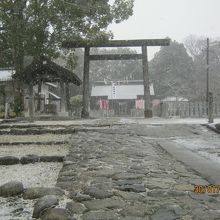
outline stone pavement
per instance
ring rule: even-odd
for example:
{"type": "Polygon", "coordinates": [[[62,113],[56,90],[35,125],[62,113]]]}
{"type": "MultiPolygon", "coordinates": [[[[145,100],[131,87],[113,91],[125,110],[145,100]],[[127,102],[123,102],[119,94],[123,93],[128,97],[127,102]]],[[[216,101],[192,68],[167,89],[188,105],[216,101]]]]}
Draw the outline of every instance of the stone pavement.
{"type": "Polygon", "coordinates": [[[156,139],[148,139],[142,135],[140,131],[138,136],[136,130],[137,126],[131,124],[128,126],[119,125],[96,130],[79,131],[71,136],[70,150],[63,167],[60,172],[57,185],[62,188],[68,190],[71,200],[66,207],[77,220],[113,220],[117,219],[126,220],[167,220],[178,219],[185,220],[220,219],[220,198],[219,194],[197,194],[193,192],[195,184],[208,185],[207,181],[172,157],[159,146],[156,139]]]}

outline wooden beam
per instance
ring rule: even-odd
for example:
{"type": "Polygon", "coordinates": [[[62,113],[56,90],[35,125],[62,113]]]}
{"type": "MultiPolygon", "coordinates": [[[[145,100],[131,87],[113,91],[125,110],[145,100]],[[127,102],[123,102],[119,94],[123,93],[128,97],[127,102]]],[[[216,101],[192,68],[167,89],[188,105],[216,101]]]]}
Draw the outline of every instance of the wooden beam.
{"type": "Polygon", "coordinates": [[[169,46],[170,42],[170,39],[166,38],[164,39],[147,39],[129,40],[114,40],[103,42],[95,42],[77,41],[66,41],[62,43],[62,46],[65,48],[75,48],[94,47],[131,47],[150,46],[169,46]]]}
{"type": "Polygon", "coordinates": [[[89,60],[94,60],[92,61],[97,60],[133,60],[142,59],[142,54],[104,54],[100,55],[91,55],[89,56],[89,60]]]}

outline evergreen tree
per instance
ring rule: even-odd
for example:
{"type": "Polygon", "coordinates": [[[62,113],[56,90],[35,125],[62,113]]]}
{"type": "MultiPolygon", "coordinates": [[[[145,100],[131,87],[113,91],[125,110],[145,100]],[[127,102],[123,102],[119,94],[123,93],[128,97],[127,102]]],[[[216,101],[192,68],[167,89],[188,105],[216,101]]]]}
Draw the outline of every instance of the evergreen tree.
{"type": "Polygon", "coordinates": [[[43,55],[53,58],[58,57],[61,47],[62,42],[69,39],[73,40],[102,41],[106,40],[112,37],[112,33],[107,30],[108,25],[114,22],[118,23],[126,19],[132,15],[133,0],[115,0],[113,4],[110,4],[108,0],[0,0],[0,26],[2,30],[0,34],[0,48],[2,49],[1,54],[7,59],[3,62],[9,65],[13,65],[16,71],[18,77],[16,94],[20,94],[17,98],[18,105],[22,105],[22,98],[20,97],[22,93],[22,81],[20,74],[24,68],[24,59],[25,55],[36,57],[43,55]]]}
{"type": "Polygon", "coordinates": [[[182,96],[192,98],[193,94],[193,80],[194,66],[192,58],[188,54],[183,44],[173,41],[169,47],[161,47],[160,51],[156,53],[155,57],[154,57],[150,63],[150,74],[151,80],[154,84],[155,93],[161,97],[172,96],[182,96]]]}

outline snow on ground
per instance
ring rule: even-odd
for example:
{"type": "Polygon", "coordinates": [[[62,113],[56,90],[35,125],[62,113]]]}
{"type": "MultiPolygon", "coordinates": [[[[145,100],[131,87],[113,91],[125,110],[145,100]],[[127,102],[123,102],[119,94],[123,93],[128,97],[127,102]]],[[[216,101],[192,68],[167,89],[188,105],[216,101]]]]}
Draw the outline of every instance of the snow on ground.
{"type": "Polygon", "coordinates": [[[174,140],[174,142],[183,145],[187,148],[191,150],[195,150],[208,149],[220,149],[220,140],[218,139],[212,139],[211,141],[206,139],[197,138],[183,139],[182,138],[174,140]]]}
{"type": "MultiPolygon", "coordinates": [[[[8,182],[17,180],[22,182],[25,188],[30,187],[55,187],[59,173],[63,165],[63,163],[52,162],[48,163],[45,162],[41,163],[27,164],[23,165],[19,164],[6,166],[0,166],[0,186],[8,182]]],[[[54,155],[64,156],[68,154],[68,144],[56,145],[45,145],[43,144],[39,145],[33,144],[28,145],[0,145],[0,156],[15,156],[19,157],[30,154],[35,154],[40,156],[47,155],[47,156],[54,155]]],[[[14,197],[4,198],[0,197],[0,219],[9,220],[31,220],[33,210],[33,206],[36,200],[24,200],[20,197],[14,197]]],[[[61,135],[46,134],[42,135],[0,135],[0,142],[17,142],[15,141],[24,142],[33,142],[56,141],[64,141],[68,140],[71,135],[61,135]]],[[[60,205],[65,204],[66,198],[64,197],[61,201],[60,205]]]]}
{"type": "MultiPolygon", "coordinates": [[[[163,118],[155,117],[153,118],[121,118],[120,121],[121,123],[126,124],[132,123],[143,124],[206,124],[208,123],[208,119],[204,118],[174,118],[176,117],[170,118],[163,118]]],[[[220,123],[220,118],[216,118],[218,119],[214,119],[214,123],[220,123]]]]}
{"type": "Polygon", "coordinates": [[[196,138],[184,139],[182,138],[174,140],[173,141],[178,144],[197,153],[202,156],[216,163],[220,164],[220,138],[216,137],[217,138],[203,139],[200,137],[201,138],[196,138]]]}
{"type": "MultiPolygon", "coordinates": [[[[51,126],[57,125],[64,126],[69,126],[74,125],[78,126],[85,125],[93,125],[98,124],[103,121],[107,121],[118,122],[123,124],[127,123],[148,124],[207,124],[209,119],[205,118],[181,118],[177,117],[167,118],[153,117],[153,118],[133,117],[123,117],[125,118],[117,117],[109,117],[111,118],[87,119],[71,120],[59,121],[53,120],[55,121],[45,121],[47,120],[41,121],[36,121],[32,123],[26,122],[17,122],[12,124],[17,125],[21,125],[30,124],[34,125],[51,126]]],[[[215,118],[213,124],[218,123],[220,123],[220,118],[215,118]]]]}
{"type": "Polygon", "coordinates": [[[66,135],[48,134],[43,134],[39,135],[1,135],[0,138],[0,142],[15,142],[17,141],[22,142],[20,141],[27,142],[36,142],[53,141],[64,141],[68,140],[71,135],[66,135]]]}
{"type": "MultiPolygon", "coordinates": [[[[23,165],[19,164],[7,166],[0,166],[0,185],[4,184],[9,181],[16,180],[21,181],[25,187],[35,187],[39,186],[50,187],[55,186],[59,172],[63,164],[55,162],[53,163],[48,163],[38,163],[23,165]]],[[[49,156],[51,155],[66,156],[68,153],[68,144],[56,145],[42,145],[31,144],[27,145],[0,145],[0,156],[15,156],[19,157],[24,156],[30,154],[35,154],[41,156],[45,155],[49,156]]],[[[26,141],[30,142],[58,141],[64,141],[69,139],[70,135],[45,134],[41,135],[0,135],[0,142],[13,142],[20,141],[24,142],[26,141]]]]}
{"type": "Polygon", "coordinates": [[[21,125],[29,124],[36,125],[51,126],[58,125],[64,126],[75,125],[92,124],[96,123],[97,122],[101,120],[99,119],[80,119],[78,120],[56,120],[58,121],[54,120],[55,121],[51,120],[46,121],[48,120],[41,121],[43,120],[32,122],[34,123],[24,122],[26,123],[22,122],[17,122],[12,124],[21,125]]]}
{"type": "MultiPolygon", "coordinates": [[[[0,173],[1,178],[0,181],[0,185],[1,185],[9,181],[16,180],[21,181],[24,185],[25,188],[30,187],[41,187],[39,186],[48,187],[54,187],[57,181],[58,176],[59,172],[62,167],[63,163],[34,163],[36,164],[19,165],[1,166],[0,173]]],[[[20,197],[12,197],[6,198],[0,197],[0,219],[5,220],[31,220],[34,205],[37,200],[25,200],[20,197]]],[[[60,207],[66,203],[67,198],[64,196],[60,202],[60,207]]]]}
{"type": "Polygon", "coordinates": [[[0,173],[0,185],[2,185],[10,181],[16,181],[14,180],[21,181],[26,189],[27,186],[28,187],[41,187],[39,186],[47,187],[51,187],[55,186],[58,176],[59,172],[62,167],[63,164],[61,163],[52,162],[48,163],[44,162],[45,163],[39,163],[23,165],[20,164],[7,166],[1,166],[0,173]]]}
{"type": "Polygon", "coordinates": [[[64,156],[68,154],[68,146],[66,145],[37,145],[31,144],[33,145],[20,145],[4,146],[0,146],[0,157],[5,156],[11,156],[20,157],[28,154],[32,154],[40,156],[64,156]]]}
{"type": "Polygon", "coordinates": [[[0,197],[0,219],[3,220],[32,220],[31,216],[32,216],[33,209],[34,203],[37,201],[31,200],[24,200],[23,198],[15,197],[6,198],[0,197]]]}

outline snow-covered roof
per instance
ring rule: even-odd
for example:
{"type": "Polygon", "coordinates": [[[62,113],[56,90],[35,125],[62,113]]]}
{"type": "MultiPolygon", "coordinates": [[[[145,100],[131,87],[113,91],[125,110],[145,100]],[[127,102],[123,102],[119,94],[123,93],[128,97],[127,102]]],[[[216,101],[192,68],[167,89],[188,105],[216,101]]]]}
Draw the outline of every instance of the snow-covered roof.
{"type": "Polygon", "coordinates": [[[53,93],[49,91],[47,92],[52,96],[57,99],[60,99],[60,97],[53,93]]]}
{"type": "Polygon", "coordinates": [[[183,97],[182,97],[169,96],[165,98],[161,101],[168,102],[180,101],[183,102],[188,102],[189,100],[183,97]]]}
{"type": "MultiPolygon", "coordinates": [[[[144,86],[142,85],[117,85],[111,84],[113,85],[102,85],[100,86],[96,85],[92,86],[92,90],[91,95],[93,97],[107,96],[109,100],[122,100],[133,99],[137,99],[137,96],[141,96],[144,95],[144,86]]],[[[151,84],[150,87],[150,94],[153,95],[154,95],[154,91],[153,84],[151,84]]]]}
{"type": "Polygon", "coordinates": [[[55,83],[46,82],[45,84],[55,88],[58,88],[58,85],[54,84],[55,83]]]}
{"type": "Polygon", "coordinates": [[[7,81],[12,79],[12,75],[16,72],[12,69],[0,69],[0,81],[7,81]]]}

